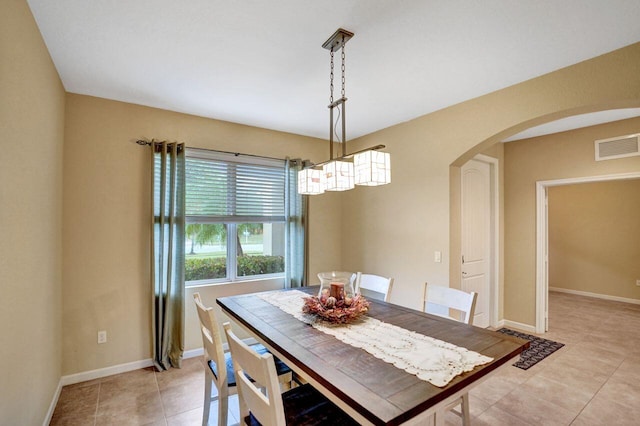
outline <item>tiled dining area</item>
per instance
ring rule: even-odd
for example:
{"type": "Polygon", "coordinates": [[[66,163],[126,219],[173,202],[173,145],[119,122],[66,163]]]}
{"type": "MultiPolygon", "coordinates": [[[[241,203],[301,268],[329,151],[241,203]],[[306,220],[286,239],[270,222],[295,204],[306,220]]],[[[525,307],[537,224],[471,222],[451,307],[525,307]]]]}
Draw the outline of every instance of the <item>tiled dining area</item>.
{"type": "Polygon", "coordinates": [[[564,347],[528,370],[513,368],[503,369],[500,375],[487,381],[471,392],[471,408],[474,425],[640,425],[640,338],[640,306],[554,292],[550,292],[549,330],[543,338],[565,343],[564,347]]]}
{"type": "MultiPolygon", "coordinates": [[[[173,369],[160,373],[152,367],[72,385],[63,388],[51,422],[53,425],[201,425],[204,386],[203,375],[204,362],[202,357],[184,359],[182,369],[173,369]]],[[[233,414],[237,412],[237,395],[230,400],[229,424],[239,423],[233,414]]],[[[212,406],[210,424],[217,425],[217,410],[212,406]]]]}
{"type": "MultiPolygon", "coordinates": [[[[525,371],[511,366],[506,367],[471,392],[472,425],[638,425],[640,420],[640,306],[552,292],[550,296],[550,331],[543,337],[564,343],[565,346],[540,363],[525,371]]],[[[51,424],[56,425],[197,425],[201,423],[203,392],[203,361],[200,357],[184,360],[183,368],[160,373],[148,368],[64,387],[60,396],[51,424]]],[[[230,399],[229,424],[237,424],[237,395],[230,399]]],[[[448,425],[460,425],[460,419],[450,413],[446,419],[448,425]]],[[[217,425],[217,410],[212,406],[210,424],[217,425]]]]}

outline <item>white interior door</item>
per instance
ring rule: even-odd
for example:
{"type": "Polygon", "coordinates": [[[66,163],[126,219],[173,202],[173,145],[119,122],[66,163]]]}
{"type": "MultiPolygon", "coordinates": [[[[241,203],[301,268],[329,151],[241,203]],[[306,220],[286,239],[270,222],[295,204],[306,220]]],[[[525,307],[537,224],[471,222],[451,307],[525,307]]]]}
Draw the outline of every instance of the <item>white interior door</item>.
{"type": "Polygon", "coordinates": [[[478,293],[473,325],[484,328],[490,326],[491,268],[491,164],[476,160],[471,160],[461,168],[462,252],[462,275],[461,279],[462,289],[467,292],[473,291],[478,293]]]}

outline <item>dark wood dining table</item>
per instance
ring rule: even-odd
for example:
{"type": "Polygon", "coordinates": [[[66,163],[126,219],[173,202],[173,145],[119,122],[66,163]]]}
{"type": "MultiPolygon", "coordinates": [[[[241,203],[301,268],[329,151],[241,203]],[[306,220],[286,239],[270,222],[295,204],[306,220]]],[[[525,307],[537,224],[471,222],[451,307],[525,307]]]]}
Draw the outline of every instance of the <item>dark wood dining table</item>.
{"type": "MultiPolygon", "coordinates": [[[[496,332],[483,329],[386,302],[372,300],[367,316],[492,357],[494,361],[457,376],[444,387],[437,387],[358,348],[354,347],[318,330],[259,297],[255,294],[218,298],[217,303],[227,315],[244,328],[275,355],[287,363],[297,375],[313,385],[361,424],[385,425],[418,424],[423,425],[433,423],[435,418],[434,414],[489,377],[528,347],[529,342],[496,332]]],[[[319,287],[305,287],[297,289],[315,295],[319,287]]]]}

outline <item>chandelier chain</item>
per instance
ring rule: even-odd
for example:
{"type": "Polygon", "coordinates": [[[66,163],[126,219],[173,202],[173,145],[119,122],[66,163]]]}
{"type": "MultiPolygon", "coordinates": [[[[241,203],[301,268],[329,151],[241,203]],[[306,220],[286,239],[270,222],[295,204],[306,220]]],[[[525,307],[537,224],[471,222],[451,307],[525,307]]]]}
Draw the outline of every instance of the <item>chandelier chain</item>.
{"type": "MultiPolygon", "coordinates": [[[[341,81],[342,79],[341,84],[342,85],[341,90],[341,94],[342,98],[345,98],[345,48],[344,43],[341,49],[341,81]]],[[[344,35],[343,37],[343,44],[344,42],[344,35]]]]}
{"type": "Polygon", "coordinates": [[[333,102],[334,83],[333,85],[334,78],[334,54],[333,50],[331,50],[330,55],[330,94],[329,103],[332,104],[333,102]]]}

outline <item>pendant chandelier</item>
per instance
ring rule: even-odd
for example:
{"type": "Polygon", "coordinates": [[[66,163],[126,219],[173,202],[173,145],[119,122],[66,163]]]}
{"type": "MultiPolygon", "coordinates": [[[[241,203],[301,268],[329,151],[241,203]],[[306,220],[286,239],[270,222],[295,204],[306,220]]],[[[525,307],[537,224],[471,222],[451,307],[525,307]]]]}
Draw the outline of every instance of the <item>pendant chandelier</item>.
{"type": "Polygon", "coordinates": [[[389,153],[379,151],[385,145],[379,145],[355,152],[347,154],[346,149],[346,121],[345,106],[347,99],[345,95],[345,54],[344,47],[347,41],[352,38],[354,34],[343,29],[339,29],[321,46],[330,51],[330,77],[329,118],[329,160],[315,164],[306,162],[304,169],[298,172],[298,193],[305,195],[317,195],[329,191],[341,191],[353,189],[354,185],[375,186],[390,183],[390,157],[389,153]],[[334,101],[334,52],[341,50],[341,98],[334,101]],[[334,135],[342,146],[341,155],[334,158],[334,135]],[[341,123],[340,134],[336,129],[339,119],[341,123]]]}

